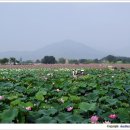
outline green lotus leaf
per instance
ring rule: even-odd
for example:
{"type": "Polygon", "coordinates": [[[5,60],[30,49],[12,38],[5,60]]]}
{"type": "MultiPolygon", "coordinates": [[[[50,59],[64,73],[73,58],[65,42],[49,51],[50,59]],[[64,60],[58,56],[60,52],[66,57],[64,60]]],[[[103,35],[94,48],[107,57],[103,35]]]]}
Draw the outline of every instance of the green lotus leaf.
{"type": "Polygon", "coordinates": [[[130,122],[130,109],[124,108],[118,108],[120,109],[116,109],[118,110],[116,111],[118,116],[123,124],[124,123],[128,122],[126,123],[130,122]]]}
{"type": "Polygon", "coordinates": [[[55,121],[52,117],[46,116],[44,116],[36,120],[36,123],[56,123],[56,119],[55,121]]]}
{"type": "Polygon", "coordinates": [[[12,123],[14,121],[18,114],[18,110],[16,109],[8,109],[10,110],[6,110],[1,114],[0,119],[1,119],[1,123],[12,123]]]}
{"type": "Polygon", "coordinates": [[[44,97],[42,92],[37,92],[35,96],[36,99],[42,101],[44,100],[44,97]]]}
{"type": "Polygon", "coordinates": [[[86,112],[90,110],[91,111],[97,110],[96,109],[96,103],[89,103],[83,102],[79,104],[79,107],[81,110],[86,112]]]}

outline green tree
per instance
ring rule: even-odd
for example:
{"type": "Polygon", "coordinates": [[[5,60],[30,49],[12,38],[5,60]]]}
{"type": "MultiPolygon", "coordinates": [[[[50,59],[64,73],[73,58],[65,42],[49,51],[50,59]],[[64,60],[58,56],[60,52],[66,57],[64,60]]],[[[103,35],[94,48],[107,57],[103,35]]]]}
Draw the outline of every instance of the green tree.
{"type": "Polygon", "coordinates": [[[22,64],[28,64],[26,65],[30,64],[33,64],[33,61],[31,60],[25,60],[27,61],[23,61],[22,64]]]}
{"type": "Polygon", "coordinates": [[[58,62],[62,64],[65,64],[66,61],[65,58],[59,58],[58,62]]]}
{"type": "Polygon", "coordinates": [[[99,60],[98,59],[94,59],[93,62],[95,63],[99,63],[99,60]]]}
{"type": "Polygon", "coordinates": [[[87,59],[79,59],[79,63],[84,64],[88,63],[87,62],[87,59]]]}
{"type": "Polygon", "coordinates": [[[0,60],[0,63],[2,64],[6,64],[10,61],[9,60],[8,58],[4,58],[0,60]]]}
{"type": "Polygon", "coordinates": [[[13,65],[16,65],[16,58],[12,57],[10,57],[10,63],[13,63],[13,65]]]}
{"type": "Polygon", "coordinates": [[[36,63],[40,63],[42,62],[38,59],[34,62],[36,63]]]}
{"type": "Polygon", "coordinates": [[[116,57],[112,55],[109,55],[105,57],[101,60],[103,61],[104,60],[109,62],[112,63],[112,62],[115,63],[117,59],[116,57]]]}
{"type": "Polygon", "coordinates": [[[73,64],[79,64],[79,61],[76,59],[72,59],[68,61],[70,62],[68,63],[73,64]]]}
{"type": "Polygon", "coordinates": [[[45,56],[42,60],[41,58],[41,63],[48,64],[55,64],[56,62],[56,60],[54,56],[45,56]]]}

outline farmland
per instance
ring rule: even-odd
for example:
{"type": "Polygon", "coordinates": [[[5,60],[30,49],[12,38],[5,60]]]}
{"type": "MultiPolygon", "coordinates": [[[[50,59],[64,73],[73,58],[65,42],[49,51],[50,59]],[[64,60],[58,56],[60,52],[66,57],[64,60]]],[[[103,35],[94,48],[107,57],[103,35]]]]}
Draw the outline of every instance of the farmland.
{"type": "Polygon", "coordinates": [[[129,65],[116,65],[117,69],[108,69],[107,66],[109,65],[100,65],[91,64],[91,66],[77,65],[73,65],[67,66],[59,65],[58,67],[53,65],[48,65],[48,67],[38,66],[0,66],[0,122],[3,123],[82,123],[86,124],[91,123],[130,123],[130,72],[129,65]],[[73,77],[72,72],[74,67],[80,70],[84,69],[84,74],[73,77]],[[120,68],[123,67],[123,69],[120,68]]]}

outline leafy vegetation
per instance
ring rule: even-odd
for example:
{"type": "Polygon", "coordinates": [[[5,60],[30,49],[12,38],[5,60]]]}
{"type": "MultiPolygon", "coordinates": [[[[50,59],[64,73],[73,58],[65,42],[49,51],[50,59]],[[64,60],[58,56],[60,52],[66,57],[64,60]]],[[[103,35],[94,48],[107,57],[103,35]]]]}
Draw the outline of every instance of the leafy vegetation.
{"type": "Polygon", "coordinates": [[[84,75],[80,75],[75,78],[72,74],[72,69],[66,69],[68,68],[60,69],[43,69],[1,69],[0,72],[0,122],[3,123],[87,123],[97,122],[100,123],[106,122],[117,123],[130,123],[130,71],[129,69],[122,70],[118,69],[113,70],[107,69],[84,69],[84,75]]]}

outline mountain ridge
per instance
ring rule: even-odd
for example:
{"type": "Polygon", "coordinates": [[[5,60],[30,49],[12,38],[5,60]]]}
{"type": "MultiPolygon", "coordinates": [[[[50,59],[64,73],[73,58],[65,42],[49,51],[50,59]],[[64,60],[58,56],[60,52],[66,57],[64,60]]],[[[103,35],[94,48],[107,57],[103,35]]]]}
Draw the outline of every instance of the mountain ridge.
{"type": "Polygon", "coordinates": [[[62,41],[57,42],[53,43],[52,43],[41,48],[33,51],[12,51],[4,52],[0,52],[0,58],[5,57],[12,57],[21,58],[26,60],[29,59],[33,60],[40,59],[47,55],[52,55],[56,57],[57,58],[63,57],[69,59],[81,59],[85,58],[86,59],[90,59],[101,58],[105,56],[106,54],[102,52],[88,46],[82,43],[71,40],[64,40],[62,41]]]}

